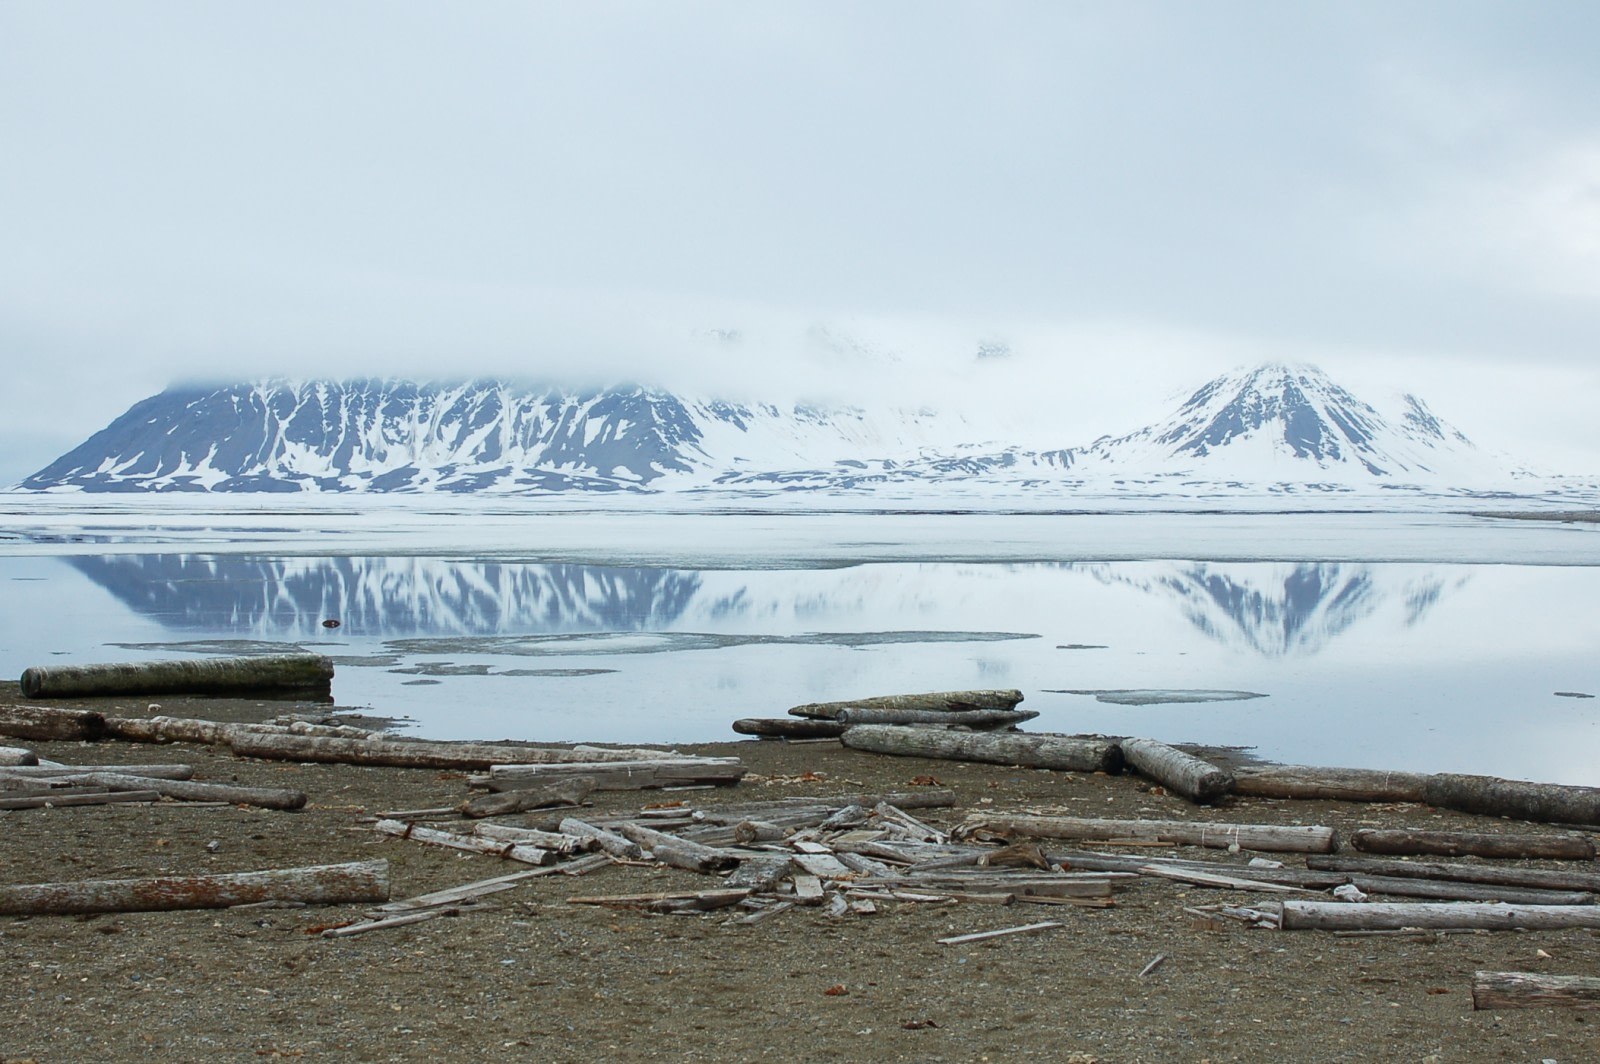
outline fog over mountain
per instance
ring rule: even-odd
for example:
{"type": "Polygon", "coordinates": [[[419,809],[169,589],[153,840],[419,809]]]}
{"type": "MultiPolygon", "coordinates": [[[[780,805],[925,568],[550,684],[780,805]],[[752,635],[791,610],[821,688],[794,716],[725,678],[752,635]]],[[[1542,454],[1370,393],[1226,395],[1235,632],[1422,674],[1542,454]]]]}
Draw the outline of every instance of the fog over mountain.
{"type": "Polygon", "coordinates": [[[1159,479],[1171,491],[1201,493],[1217,485],[1238,490],[1408,488],[1436,491],[1501,489],[1522,475],[1511,464],[1484,451],[1409,394],[1386,414],[1312,367],[1269,364],[1216,377],[1164,419],[1121,436],[1074,441],[1070,426],[1057,426],[1061,446],[1043,447],[994,437],[959,409],[743,402],[635,385],[583,388],[497,379],[436,382],[402,380],[302,381],[268,380],[224,385],[175,387],[142,402],[20,486],[31,491],[134,492],[478,492],[528,494],[559,492],[859,491],[920,485],[1072,490],[1159,479]]]}

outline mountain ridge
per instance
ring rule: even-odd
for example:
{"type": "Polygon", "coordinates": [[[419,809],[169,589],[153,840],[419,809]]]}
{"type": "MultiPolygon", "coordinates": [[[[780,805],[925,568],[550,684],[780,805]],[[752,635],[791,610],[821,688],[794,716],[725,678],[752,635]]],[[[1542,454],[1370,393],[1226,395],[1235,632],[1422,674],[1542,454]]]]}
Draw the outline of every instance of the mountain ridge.
{"type": "Polygon", "coordinates": [[[1219,376],[1204,384],[1170,415],[1133,432],[1081,445],[1041,449],[972,440],[977,431],[958,411],[736,402],[632,384],[583,388],[493,378],[427,382],[363,378],[346,381],[271,379],[214,386],[179,385],[134,404],[128,412],[19,485],[22,490],[101,492],[461,492],[862,491],[893,485],[1008,485],[1035,490],[1148,478],[1240,484],[1403,485],[1458,487],[1504,481],[1516,472],[1488,456],[1411,394],[1402,398],[1398,414],[1388,418],[1313,367],[1272,363],[1219,376]]]}

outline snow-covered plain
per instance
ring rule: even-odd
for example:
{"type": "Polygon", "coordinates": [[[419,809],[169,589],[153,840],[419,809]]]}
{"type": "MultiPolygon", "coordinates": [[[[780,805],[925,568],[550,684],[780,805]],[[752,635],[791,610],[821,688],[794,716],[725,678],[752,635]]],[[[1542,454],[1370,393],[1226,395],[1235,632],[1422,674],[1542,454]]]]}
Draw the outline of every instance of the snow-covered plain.
{"type": "Polygon", "coordinates": [[[733,718],[779,714],[792,703],[912,690],[1019,686],[1040,730],[1090,731],[1247,746],[1272,759],[1426,770],[1449,769],[1600,785],[1600,700],[1569,697],[1600,692],[1600,526],[1424,513],[937,513],[852,511],[657,512],[483,500],[213,499],[127,499],[0,496],[0,669],[12,675],[37,662],[92,661],[295,645],[337,656],[339,703],[413,718],[416,733],[437,737],[666,742],[729,738],[733,718]],[[1118,706],[1066,691],[1246,691],[1266,698],[1118,706]]]}

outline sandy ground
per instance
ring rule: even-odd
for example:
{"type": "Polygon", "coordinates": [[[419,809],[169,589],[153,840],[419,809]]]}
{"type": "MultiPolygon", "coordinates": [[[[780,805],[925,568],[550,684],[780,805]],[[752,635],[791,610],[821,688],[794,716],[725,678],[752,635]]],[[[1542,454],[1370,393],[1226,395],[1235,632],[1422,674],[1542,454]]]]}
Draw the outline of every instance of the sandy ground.
{"type": "MultiPolygon", "coordinates": [[[[837,917],[798,907],[751,926],[736,913],[658,917],[568,904],[570,896],[703,889],[715,881],[679,871],[613,865],[580,878],[550,875],[495,896],[490,909],[340,940],[316,932],[359,917],[361,907],[111,914],[88,917],[0,917],[0,1061],[241,1061],[293,1056],[334,1060],[784,1060],[1176,1062],[1227,1061],[1600,1061],[1600,1015],[1564,1009],[1473,1012],[1468,988],[1474,970],[1600,973],[1600,931],[1373,937],[1266,931],[1198,919],[1183,908],[1225,901],[1261,905],[1264,896],[1142,880],[1119,892],[1115,908],[884,904],[877,915],[837,917]],[[938,945],[939,937],[1059,919],[1062,928],[959,946],[938,945]]],[[[461,773],[246,761],[200,745],[35,744],[40,754],[63,762],[189,762],[199,779],[304,789],[311,803],[294,813],[170,804],[0,812],[0,883],[250,870],[388,858],[396,898],[502,874],[501,861],[378,836],[365,819],[376,811],[456,804],[467,792],[461,773]]],[[[1090,776],[875,756],[836,745],[751,741],[680,748],[745,758],[751,773],[740,786],[712,791],[601,793],[589,813],[624,812],[668,800],[707,804],[906,788],[927,775],[958,792],[957,809],[926,811],[923,819],[952,825],[976,809],[1253,822],[1533,831],[1530,827],[1419,808],[1241,800],[1201,810],[1130,777],[1090,776]]],[[[166,713],[233,719],[294,707],[164,699],[166,713]]],[[[1189,849],[1181,855],[1243,859],[1189,849]]]]}

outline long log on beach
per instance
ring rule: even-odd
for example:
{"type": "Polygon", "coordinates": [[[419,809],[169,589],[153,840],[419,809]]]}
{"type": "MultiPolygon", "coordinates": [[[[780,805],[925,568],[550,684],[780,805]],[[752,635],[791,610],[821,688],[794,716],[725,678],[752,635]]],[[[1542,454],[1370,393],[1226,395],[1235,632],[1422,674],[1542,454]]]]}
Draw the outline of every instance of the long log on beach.
{"type": "Polygon", "coordinates": [[[591,839],[603,851],[617,857],[629,860],[638,860],[643,858],[643,849],[639,844],[621,836],[576,818],[564,818],[559,822],[558,831],[564,834],[591,839]]]}
{"type": "Polygon", "coordinates": [[[736,733],[767,738],[815,739],[820,738],[835,738],[843,734],[848,725],[829,719],[763,718],[745,718],[733,721],[732,728],[736,733]]]}
{"type": "Polygon", "coordinates": [[[310,654],[292,654],[224,658],[135,662],[73,666],[37,666],[26,669],[21,676],[21,689],[25,698],[48,698],[185,693],[213,693],[268,690],[300,690],[327,696],[334,673],[333,662],[326,657],[310,654]]]}
{"type": "Polygon", "coordinates": [[[1540,822],[1582,825],[1600,825],[1600,788],[1508,780],[1494,777],[1459,774],[1437,774],[1428,779],[1424,799],[1428,804],[1466,812],[1540,822]]]}
{"type": "Polygon", "coordinates": [[[542,784],[483,795],[467,800],[456,807],[456,811],[468,817],[479,818],[508,815],[539,809],[566,806],[580,806],[594,789],[595,781],[590,776],[580,775],[553,780],[542,784]]]}
{"type": "Polygon", "coordinates": [[[799,705],[788,710],[789,715],[834,720],[844,708],[869,708],[923,710],[954,712],[990,709],[1011,710],[1023,700],[1022,692],[1015,689],[936,692],[869,697],[853,700],[799,705]]]}
{"type": "Polygon", "coordinates": [[[1596,854],[1594,842],[1587,836],[1575,834],[1497,834],[1389,829],[1363,829],[1352,833],[1349,844],[1362,852],[1393,855],[1417,854],[1457,857],[1470,855],[1493,858],[1536,858],[1592,861],[1596,854]]]}
{"type": "Polygon", "coordinates": [[[104,772],[150,779],[187,780],[194,776],[193,765],[183,764],[131,764],[49,765],[15,766],[0,768],[0,776],[11,778],[23,778],[43,780],[86,773],[104,772]]]}
{"type": "Polygon", "coordinates": [[[1295,900],[1281,902],[1280,928],[1284,930],[1396,930],[1409,928],[1430,929],[1551,929],[1600,927],[1600,905],[1515,905],[1466,902],[1416,903],[1351,903],[1295,900]]]}
{"type": "Polygon", "coordinates": [[[1233,771],[1235,794],[1256,797],[1311,800],[1339,800],[1359,802],[1424,802],[1426,784],[1431,778],[1428,774],[1359,769],[1269,764],[1236,767],[1233,771]]]}
{"type": "Polygon", "coordinates": [[[550,865],[556,861],[558,854],[539,847],[513,842],[501,842],[485,838],[418,826],[412,823],[392,820],[380,820],[373,826],[376,831],[396,837],[507,859],[538,866],[550,865]]]}
{"type": "Polygon", "coordinates": [[[288,811],[302,809],[308,798],[304,792],[289,789],[251,787],[190,781],[165,780],[108,772],[88,772],[54,778],[56,782],[97,786],[109,791],[153,791],[162,796],[187,801],[211,801],[288,811]]]}
{"type": "Polygon", "coordinates": [[[1337,839],[1334,829],[1321,826],[1293,826],[1157,820],[1130,820],[1045,816],[1008,816],[980,815],[967,821],[962,830],[967,834],[980,830],[1039,838],[1082,839],[1148,839],[1220,849],[1237,848],[1268,852],[1328,853],[1334,849],[1337,839]]]}
{"type": "Polygon", "coordinates": [[[1600,873],[1565,869],[1533,869],[1471,863],[1450,863],[1351,857],[1310,856],[1305,860],[1308,869],[1382,876],[1397,876],[1555,890],[1573,890],[1600,893],[1600,873]]]}
{"type": "MultiPolygon", "coordinates": [[[[479,743],[459,743],[419,740],[351,739],[245,732],[231,738],[229,744],[236,755],[263,759],[344,763],[404,767],[487,770],[494,764],[548,764],[578,761],[589,762],[636,759],[640,753],[635,750],[608,751],[597,748],[577,749],[479,743]]],[[[670,758],[668,751],[656,751],[657,757],[670,758]]]]}
{"type": "Polygon", "coordinates": [[[1511,1008],[1560,1007],[1590,1010],[1600,1008],[1600,978],[1568,975],[1548,975],[1541,973],[1479,971],[1474,973],[1471,991],[1473,1010],[1494,1010],[1511,1008]]]}
{"type": "Polygon", "coordinates": [[[374,861],[228,874],[89,881],[0,887],[0,915],[56,915],[219,908],[273,901],[329,904],[388,901],[389,896],[388,861],[374,861]]]}
{"type": "Polygon", "coordinates": [[[471,782],[497,791],[544,784],[552,780],[581,775],[592,779],[596,790],[607,791],[648,789],[683,786],[736,784],[746,773],[748,768],[737,758],[680,758],[667,760],[557,764],[493,764],[487,778],[475,777],[471,782]]]}
{"type": "Polygon", "coordinates": [[[1586,905],[1594,903],[1594,895],[1588,892],[1519,887],[1408,877],[1382,876],[1353,873],[1348,876],[1351,884],[1369,894],[1457,901],[1495,902],[1532,905],[1586,905]]]}
{"type": "Polygon", "coordinates": [[[551,851],[565,857],[588,852],[599,847],[598,841],[590,837],[551,832],[530,828],[484,822],[473,825],[473,834],[489,839],[530,845],[551,851]]]}
{"type": "Polygon", "coordinates": [[[1228,772],[1209,762],[1156,740],[1135,737],[1121,739],[1118,744],[1128,764],[1140,773],[1159,782],[1168,789],[1199,804],[1209,804],[1226,795],[1234,786],[1234,778],[1228,772]]]}
{"type": "Polygon", "coordinates": [[[76,789],[63,793],[34,794],[23,797],[12,797],[0,798],[0,810],[14,810],[61,807],[143,803],[159,801],[161,796],[154,790],[142,790],[85,792],[76,789]]]}
{"type": "Polygon", "coordinates": [[[1040,715],[1038,711],[987,709],[961,710],[930,710],[875,707],[847,706],[839,711],[834,719],[844,725],[934,725],[948,727],[964,727],[976,730],[984,730],[1008,727],[1034,719],[1040,715]]]}
{"type": "Polygon", "coordinates": [[[845,746],[864,751],[892,755],[982,762],[1059,770],[1115,773],[1122,769],[1123,756],[1116,742],[1108,739],[1013,733],[961,733],[934,729],[901,727],[886,725],[859,725],[849,729],[841,739],[845,746]]]}

